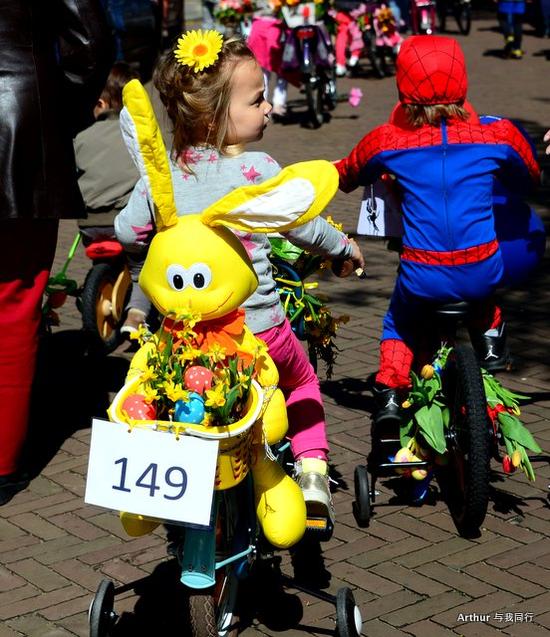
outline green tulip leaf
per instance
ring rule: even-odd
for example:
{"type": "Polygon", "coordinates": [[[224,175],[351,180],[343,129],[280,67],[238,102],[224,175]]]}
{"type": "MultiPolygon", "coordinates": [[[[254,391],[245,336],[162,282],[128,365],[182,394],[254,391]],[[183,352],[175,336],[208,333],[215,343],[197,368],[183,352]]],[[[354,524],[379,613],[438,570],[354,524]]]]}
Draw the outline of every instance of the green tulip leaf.
{"type": "Polygon", "coordinates": [[[436,405],[424,406],[415,413],[415,418],[420,430],[426,441],[437,453],[443,453],[446,448],[442,411],[440,407],[436,405]]]}
{"type": "Polygon", "coordinates": [[[524,426],[518,418],[510,414],[504,412],[498,413],[498,419],[502,435],[506,438],[513,440],[523,446],[537,453],[541,453],[542,451],[527,428],[524,426]]]}

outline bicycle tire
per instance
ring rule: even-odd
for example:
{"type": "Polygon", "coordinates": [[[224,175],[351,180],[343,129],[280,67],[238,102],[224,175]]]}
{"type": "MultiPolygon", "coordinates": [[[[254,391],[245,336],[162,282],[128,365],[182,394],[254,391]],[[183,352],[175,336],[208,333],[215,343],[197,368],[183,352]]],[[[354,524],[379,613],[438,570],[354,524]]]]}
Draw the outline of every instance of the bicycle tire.
{"type": "Polygon", "coordinates": [[[459,2],[455,11],[455,17],[460,33],[464,35],[469,35],[471,28],[471,8],[468,4],[464,4],[459,2]]]}
{"type": "Polygon", "coordinates": [[[367,47],[368,57],[375,75],[378,79],[382,79],[386,76],[384,66],[380,57],[378,48],[375,42],[374,37],[370,37],[368,40],[367,47]]]}
{"type": "Polygon", "coordinates": [[[303,78],[308,109],[308,120],[314,130],[318,128],[324,123],[323,106],[323,92],[319,75],[313,76],[307,73],[303,78]]]}
{"type": "Polygon", "coordinates": [[[112,311],[113,293],[121,269],[109,263],[100,262],[93,265],[86,277],[81,294],[82,322],[83,330],[90,346],[94,352],[107,354],[113,351],[121,343],[121,337],[118,328],[118,322],[115,318],[112,311]]]}
{"type": "Polygon", "coordinates": [[[231,575],[224,575],[225,581],[222,585],[222,589],[226,589],[227,597],[223,600],[217,597],[214,587],[205,591],[191,591],[188,598],[189,607],[190,629],[192,637],[238,637],[238,617],[235,611],[237,579],[231,575]]]}
{"type": "Polygon", "coordinates": [[[454,369],[447,370],[445,392],[450,402],[451,415],[447,435],[447,447],[449,451],[449,461],[446,478],[447,484],[447,502],[457,530],[464,537],[477,537],[487,512],[489,495],[490,451],[489,425],[486,407],[486,398],[480,368],[473,349],[466,345],[458,345],[454,351],[454,369]]]}
{"type": "Polygon", "coordinates": [[[322,72],[322,90],[324,105],[329,112],[335,110],[338,101],[336,72],[334,66],[322,72]]]}

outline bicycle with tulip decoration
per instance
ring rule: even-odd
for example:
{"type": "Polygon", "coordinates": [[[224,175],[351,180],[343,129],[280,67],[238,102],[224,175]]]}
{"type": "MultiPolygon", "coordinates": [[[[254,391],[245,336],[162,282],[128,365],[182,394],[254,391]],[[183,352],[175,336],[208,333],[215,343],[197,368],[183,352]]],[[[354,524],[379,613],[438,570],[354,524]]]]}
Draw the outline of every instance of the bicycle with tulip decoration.
{"type": "Polygon", "coordinates": [[[529,398],[504,388],[496,378],[480,366],[473,348],[469,343],[456,343],[457,327],[467,319],[471,307],[465,302],[436,307],[433,318],[438,330],[438,345],[426,364],[415,367],[419,373],[412,371],[410,391],[400,406],[400,430],[382,434],[373,427],[372,450],[365,465],[356,466],[354,477],[355,492],[354,513],[359,526],[369,525],[376,493],[375,488],[377,477],[399,474],[408,479],[408,495],[413,504],[420,504],[425,500],[431,479],[435,474],[458,532],[464,537],[477,537],[486,515],[489,499],[490,463],[492,457],[501,463],[505,474],[521,468],[530,482],[535,479],[531,461],[548,461],[548,456],[528,454],[541,454],[541,449],[520,419],[520,402],[529,398]]]}

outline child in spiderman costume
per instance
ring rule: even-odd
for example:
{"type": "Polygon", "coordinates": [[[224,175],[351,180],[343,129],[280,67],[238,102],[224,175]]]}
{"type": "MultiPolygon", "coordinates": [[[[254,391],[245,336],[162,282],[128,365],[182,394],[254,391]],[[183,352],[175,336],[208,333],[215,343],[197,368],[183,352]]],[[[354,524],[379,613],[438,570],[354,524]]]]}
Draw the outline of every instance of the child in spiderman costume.
{"type": "Polygon", "coordinates": [[[373,182],[383,174],[393,174],[402,196],[403,247],[396,284],[383,324],[379,369],[373,389],[379,408],[375,417],[375,426],[385,421],[398,421],[401,400],[408,387],[413,354],[426,330],[426,310],[433,304],[469,301],[475,309],[475,318],[469,326],[477,353],[484,367],[496,370],[507,357],[503,320],[492,296],[503,275],[503,261],[496,236],[492,205],[493,182],[496,175],[512,191],[523,196],[540,180],[540,171],[531,147],[522,134],[508,119],[482,124],[471,105],[466,101],[467,75],[463,53],[457,41],[447,37],[422,35],[409,37],[402,45],[396,61],[396,80],[400,100],[387,123],[367,134],[345,159],[335,162],[340,174],[340,188],[346,192],[373,182]]]}

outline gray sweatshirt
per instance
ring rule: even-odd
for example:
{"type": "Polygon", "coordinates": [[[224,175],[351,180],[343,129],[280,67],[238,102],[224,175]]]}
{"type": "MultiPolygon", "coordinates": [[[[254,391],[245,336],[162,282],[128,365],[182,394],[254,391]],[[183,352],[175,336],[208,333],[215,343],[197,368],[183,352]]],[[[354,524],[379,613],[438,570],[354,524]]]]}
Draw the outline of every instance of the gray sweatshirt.
{"type": "MultiPolygon", "coordinates": [[[[245,152],[236,156],[222,156],[214,149],[197,147],[188,149],[185,154],[185,161],[195,174],[184,173],[174,160],[170,161],[175,199],[178,215],[198,213],[234,189],[244,185],[258,184],[278,174],[281,168],[269,155],[261,152],[245,152]]],[[[253,333],[260,333],[283,323],[285,315],[273,277],[269,258],[270,244],[267,235],[259,233],[246,233],[235,231],[247,251],[259,280],[258,288],[244,304],[247,324],[253,333]]],[[[137,255],[145,253],[154,233],[153,207],[144,183],[141,179],[134,189],[127,205],[115,218],[115,229],[117,237],[127,250],[137,255]]],[[[321,217],[317,218],[285,234],[286,238],[297,246],[327,257],[351,257],[352,248],[345,234],[334,228],[321,217]]]]}

